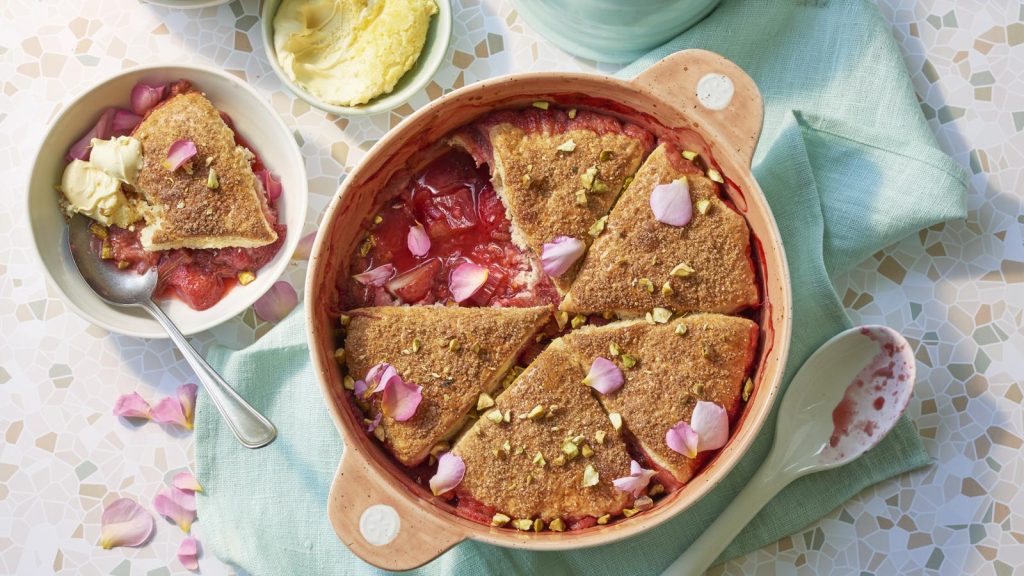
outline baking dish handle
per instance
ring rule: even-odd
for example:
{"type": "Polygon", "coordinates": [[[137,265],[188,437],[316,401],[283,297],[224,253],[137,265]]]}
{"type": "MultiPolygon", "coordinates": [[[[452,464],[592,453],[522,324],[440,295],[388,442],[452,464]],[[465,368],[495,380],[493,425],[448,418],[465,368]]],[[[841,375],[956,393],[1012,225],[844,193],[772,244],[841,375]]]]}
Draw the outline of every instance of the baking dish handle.
{"type": "Polygon", "coordinates": [[[370,564],[386,570],[399,571],[415,568],[431,561],[466,537],[454,523],[445,523],[410,501],[410,491],[404,487],[396,489],[371,470],[368,462],[349,447],[344,453],[330,490],[328,504],[329,518],[339,538],[355,554],[370,564]]]}
{"type": "Polygon", "coordinates": [[[729,147],[746,166],[750,165],[761,130],[764,111],[761,95],[753,80],[737,65],[720,55],[706,50],[688,49],[669,55],[634,78],[631,82],[640,89],[654,94],[657,98],[678,108],[694,123],[694,127],[710,136],[718,145],[729,147]]]}

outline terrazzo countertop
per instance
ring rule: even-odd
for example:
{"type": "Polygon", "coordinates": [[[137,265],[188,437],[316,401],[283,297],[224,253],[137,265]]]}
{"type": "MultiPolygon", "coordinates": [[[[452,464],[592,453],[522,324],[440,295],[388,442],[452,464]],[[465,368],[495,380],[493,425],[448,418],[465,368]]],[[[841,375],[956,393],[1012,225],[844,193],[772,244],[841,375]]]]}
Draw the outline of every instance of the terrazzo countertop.
{"type": "MultiPolygon", "coordinates": [[[[356,120],[334,119],[291,96],[273,75],[262,53],[257,0],[241,0],[195,11],[176,11],[124,0],[4,0],[0,5],[0,180],[9,187],[0,206],[0,479],[0,574],[188,574],[174,556],[182,533],[161,520],[151,545],[105,551],[97,546],[102,505],[118,495],[132,496],[148,507],[167,478],[191,464],[194,438],[151,425],[135,428],[110,414],[115,397],[135,390],[153,399],[194,378],[169,341],[147,341],[110,334],[76,317],[46,285],[31,253],[22,192],[43,127],[70,97],[103,76],[139,63],[170,61],[217,65],[243,78],[265,95],[293,130],[306,160],[311,192],[306,231],[311,231],[342,178],[377,140],[406,115],[449,90],[502,73],[533,70],[580,70],[614,72],[617,68],[569,58],[526,28],[507,0],[454,0],[454,34],[445,62],[430,86],[394,113],[356,120]]],[[[1024,421],[1024,317],[1024,5],[1012,0],[880,0],[881,9],[903,51],[925,114],[942,147],[972,174],[967,220],[929,228],[879,252],[835,283],[856,322],[886,324],[903,331],[914,347],[919,364],[918,385],[909,409],[935,465],[873,487],[802,532],[712,570],[712,574],[1024,574],[1024,421]]],[[[248,312],[192,340],[202,349],[215,341],[235,347],[251,343],[270,328],[248,312]]],[[[200,559],[206,575],[231,572],[210,555],[200,559]]],[[[303,283],[304,264],[293,263],[284,277],[298,287],[303,283]]],[[[193,529],[202,541],[202,520],[193,529]]]]}

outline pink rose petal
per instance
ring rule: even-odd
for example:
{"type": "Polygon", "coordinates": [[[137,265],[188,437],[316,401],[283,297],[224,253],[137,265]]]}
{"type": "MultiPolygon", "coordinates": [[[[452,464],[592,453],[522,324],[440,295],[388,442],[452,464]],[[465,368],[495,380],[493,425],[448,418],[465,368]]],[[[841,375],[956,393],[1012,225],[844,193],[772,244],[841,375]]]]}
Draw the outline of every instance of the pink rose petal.
{"type": "Polygon", "coordinates": [[[655,218],[660,222],[679,227],[686,225],[691,220],[693,211],[688,182],[684,177],[667,184],[662,184],[655,186],[651,193],[650,200],[650,205],[655,218]]]}
{"type": "Polygon", "coordinates": [[[593,362],[586,377],[583,381],[584,384],[593,388],[603,394],[609,394],[618,390],[624,384],[624,377],[620,368],[613,362],[603,357],[597,357],[593,362]]]}
{"type": "Polygon", "coordinates": [[[157,422],[176,425],[187,430],[192,430],[197,389],[196,384],[184,384],[177,389],[176,398],[165,397],[153,407],[151,411],[152,419],[157,422]]]}
{"type": "Polygon", "coordinates": [[[191,494],[191,502],[184,496],[189,494],[172,488],[161,490],[154,499],[153,505],[158,513],[174,522],[183,532],[189,533],[192,525],[196,518],[194,494],[191,494]]]}
{"type": "Polygon", "coordinates": [[[200,550],[199,541],[193,537],[189,536],[184,539],[178,547],[177,556],[182,565],[187,569],[196,572],[199,568],[198,558],[200,550]]]}
{"type": "Polygon", "coordinates": [[[270,322],[279,322],[283,319],[297,306],[298,296],[294,288],[286,280],[277,282],[253,304],[253,308],[256,315],[263,320],[270,322]]]}
{"type": "Polygon", "coordinates": [[[566,236],[559,236],[550,243],[544,243],[542,247],[541,262],[543,270],[550,276],[558,277],[565,273],[585,252],[586,245],[578,239],[566,236]]]}
{"type": "Polygon", "coordinates": [[[691,426],[698,435],[700,442],[699,451],[717,450],[727,443],[729,435],[729,424],[728,415],[724,407],[709,401],[698,401],[694,409],[691,419],[691,426]]]}
{"type": "Polygon", "coordinates": [[[113,410],[114,415],[126,418],[143,419],[151,419],[151,408],[148,402],[141,397],[136,391],[131,393],[120,396],[115,403],[113,410]]]}
{"type": "Polygon", "coordinates": [[[471,262],[465,262],[456,267],[452,272],[450,277],[449,288],[453,299],[457,302],[462,302],[475,294],[487,281],[489,274],[488,269],[471,262]]]}
{"type": "Polygon", "coordinates": [[[438,466],[436,474],[429,481],[429,485],[433,494],[436,496],[443,494],[455,488],[462,480],[464,476],[466,468],[462,458],[449,452],[444,452],[438,459],[438,466]]]}
{"type": "Polygon", "coordinates": [[[129,134],[141,123],[142,118],[129,110],[117,108],[114,113],[111,126],[111,137],[124,136],[129,134]]]}
{"type": "Polygon", "coordinates": [[[121,546],[133,547],[142,545],[149,539],[155,528],[153,517],[149,513],[133,500],[129,498],[120,498],[110,503],[104,510],[101,517],[101,535],[99,544],[104,549],[109,549],[121,546]]]}
{"type": "Polygon", "coordinates": [[[407,245],[410,253],[417,257],[425,256],[429,252],[431,245],[431,241],[429,236],[421,223],[417,222],[415,225],[410,227],[407,236],[407,245]]]}
{"type": "Polygon", "coordinates": [[[91,142],[94,138],[104,140],[110,138],[113,128],[113,122],[116,112],[116,108],[108,108],[103,111],[96,124],[84,135],[70,147],[65,157],[66,162],[70,162],[75,159],[82,160],[88,160],[91,154],[91,142]]]}
{"type": "Polygon", "coordinates": [[[298,260],[308,260],[310,256],[313,244],[316,237],[317,231],[313,231],[300,239],[291,259],[298,260]]]}
{"type": "Polygon", "coordinates": [[[382,392],[381,407],[383,413],[399,422],[407,421],[413,417],[422,400],[422,387],[411,382],[406,382],[398,375],[388,381],[382,392]]]}
{"type": "Polygon", "coordinates": [[[396,378],[400,379],[396,369],[392,365],[382,362],[375,365],[368,370],[365,379],[367,390],[363,393],[367,396],[384,391],[392,380],[396,378]]]}
{"type": "Polygon", "coordinates": [[[384,285],[393,274],[395,269],[393,265],[388,263],[352,276],[358,282],[366,286],[372,286],[379,287],[384,285]]]}
{"type": "Polygon", "coordinates": [[[714,403],[701,400],[697,402],[689,424],[681,420],[666,433],[666,442],[671,449],[685,455],[690,458],[694,458],[699,452],[715,450],[724,446],[728,440],[729,432],[729,426],[728,415],[724,407],[714,403]]]}
{"type": "Polygon", "coordinates": [[[140,82],[134,86],[131,92],[130,99],[132,111],[139,116],[143,116],[158,104],[163,98],[166,92],[167,84],[156,85],[154,86],[145,84],[140,82]]]}
{"type": "Polygon", "coordinates": [[[172,486],[182,491],[201,492],[204,490],[192,473],[188,471],[183,471],[174,476],[172,480],[172,486]]]}
{"type": "Polygon", "coordinates": [[[359,397],[361,397],[365,395],[368,389],[368,384],[363,380],[356,380],[354,383],[354,394],[359,397]]]}
{"type": "Polygon", "coordinates": [[[198,154],[195,143],[190,140],[177,140],[169,147],[166,160],[162,164],[164,168],[173,172],[178,169],[192,158],[198,154]]]}
{"type": "MultiPolygon", "coordinates": [[[[281,182],[268,170],[264,169],[255,173],[263,187],[269,202],[273,203],[279,198],[283,190],[281,182]]],[[[231,122],[226,122],[230,126],[231,122]]]]}
{"type": "Polygon", "coordinates": [[[684,421],[680,421],[666,432],[666,443],[670,449],[691,458],[695,458],[698,452],[699,440],[697,433],[693,430],[689,424],[684,421]]]}
{"type": "Polygon", "coordinates": [[[635,497],[639,497],[650,481],[658,472],[642,468],[638,462],[632,459],[630,474],[631,475],[613,480],[613,484],[617,490],[630,493],[635,497]]]}

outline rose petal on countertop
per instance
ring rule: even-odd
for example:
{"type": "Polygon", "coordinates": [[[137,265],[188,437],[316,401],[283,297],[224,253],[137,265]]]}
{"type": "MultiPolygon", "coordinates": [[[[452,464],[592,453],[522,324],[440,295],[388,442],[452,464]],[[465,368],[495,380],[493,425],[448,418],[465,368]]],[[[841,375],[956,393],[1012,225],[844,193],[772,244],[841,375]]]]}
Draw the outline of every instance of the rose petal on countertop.
{"type": "Polygon", "coordinates": [[[144,544],[151,536],[155,528],[154,520],[151,514],[130,498],[120,498],[110,503],[104,510],[101,517],[101,534],[99,544],[104,550],[122,546],[135,547],[144,544]]]}
{"type": "Polygon", "coordinates": [[[183,471],[174,476],[171,483],[175,487],[182,491],[201,492],[204,490],[198,482],[194,475],[189,471],[183,471]]]}
{"type": "Polygon", "coordinates": [[[279,280],[253,304],[253,309],[257,317],[269,322],[279,322],[287,316],[298,304],[298,294],[288,281],[279,280]]]}
{"type": "Polygon", "coordinates": [[[196,538],[189,536],[184,539],[178,547],[177,556],[181,564],[187,569],[193,571],[197,571],[199,567],[198,559],[200,551],[200,543],[196,538]]]}
{"type": "Polygon", "coordinates": [[[145,419],[147,420],[151,418],[151,405],[136,392],[120,396],[116,401],[113,410],[114,415],[126,418],[139,419],[145,419]]]}
{"type": "Polygon", "coordinates": [[[188,493],[172,488],[165,488],[160,491],[154,499],[153,505],[157,512],[175,523],[183,532],[190,533],[192,523],[196,520],[196,515],[194,497],[192,494],[191,509],[188,505],[188,501],[181,496],[188,493]]]}

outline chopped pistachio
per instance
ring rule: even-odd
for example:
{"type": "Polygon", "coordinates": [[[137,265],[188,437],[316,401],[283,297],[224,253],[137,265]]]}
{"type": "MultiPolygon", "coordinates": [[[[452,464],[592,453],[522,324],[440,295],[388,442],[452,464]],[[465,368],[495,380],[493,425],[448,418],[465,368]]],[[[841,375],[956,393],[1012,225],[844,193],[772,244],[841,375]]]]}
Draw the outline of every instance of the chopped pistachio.
{"type": "Polygon", "coordinates": [[[556,150],[563,152],[572,152],[576,149],[576,144],[573,139],[569,139],[558,146],[556,150]]]}
{"type": "Polygon", "coordinates": [[[692,390],[694,394],[699,397],[703,397],[705,390],[705,383],[698,383],[693,386],[692,390]]]}
{"type": "Polygon", "coordinates": [[[629,186],[634,180],[634,176],[630,176],[626,177],[623,184],[623,190],[624,190],[629,187],[629,186]]]}
{"type": "Polygon", "coordinates": [[[595,177],[592,187],[592,191],[596,193],[600,193],[607,192],[609,189],[605,182],[595,177]]]}
{"type": "Polygon", "coordinates": [[[715,359],[717,355],[715,350],[711,345],[705,345],[701,347],[701,351],[703,358],[711,360],[715,359]]]}
{"type": "Polygon", "coordinates": [[[606,320],[611,320],[615,319],[615,313],[611,311],[605,311],[600,315],[606,320]]]}
{"type": "Polygon", "coordinates": [[[544,416],[545,410],[543,406],[538,404],[531,409],[526,415],[526,419],[534,420],[538,419],[544,416]]]}
{"type": "Polygon", "coordinates": [[[673,314],[671,310],[661,307],[656,307],[651,312],[654,320],[658,323],[663,324],[668,322],[671,318],[673,314]]]}
{"type": "Polygon", "coordinates": [[[611,159],[614,155],[613,151],[605,149],[601,151],[599,155],[599,161],[603,162],[611,159]]]}
{"type": "Polygon", "coordinates": [[[754,385],[752,379],[748,377],[745,381],[742,393],[742,401],[748,401],[753,393],[754,385]]]}
{"type": "Polygon", "coordinates": [[[688,150],[683,150],[681,156],[687,160],[692,161],[698,157],[698,153],[694,151],[688,150]]]}
{"type": "Polygon", "coordinates": [[[530,519],[516,519],[513,524],[516,528],[522,531],[528,531],[532,529],[533,525],[533,521],[530,519]]]}
{"type": "Polygon", "coordinates": [[[108,229],[104,226],[97,222],[93,221],[89,227],[90,232],[97,237],[104,240],[108,238],[108,229]]]}
{"type": "Polygon", "coordinates": [[[482,349],[479,343],[474,343],[471,347],[471,351],[475,354],[480,354],[482,350],[482,349]]]}
{"type": "Polygon", "coordinates": [[[506,410],[502,415],[502,421],[506,423],[509,423],[511,418],[511,410],[506,410]]]}
{"type": "Polygon", "coordinates": [[[597,166],[590,166],[584,173],[580,175],[580,180],[583,187],[587,190],[592,190],[594,182],[597,176],[597,166]]]}
{"type": "Polygon", "coordinates": [[[250,271],[242,271],[238,273],[237,277],[239,284],[244,286],[247,285],[256,279],[256,275],[250,271]]]}
{"type": "Polygon", "coordinates": [[[724,180],[720,172],[710,167],[707,171],[707,177],[711,180],[718,183],[724,183],[724,180]]]}
{"type": "Polygon", "coordinates": [[[634,502],[634,507],[640,511],[647,510],[653,506],[653,501],[650,497],[646,496],[638,497],[634,502]]]}
{"type": "Polygon", "coordinates": [[[696,203],[696,207],[699,213],[703,215],[707,214],[711,204],[710,200],[706,199],[701,199],[696,203]]]}
{"type": "Polygon", "coordinates": [[[598,444],[604,444],[604,440],[607,433],[603,430],[598,430],[595,434],[595,439],[598,444]]]}
{"type": "Polygon", "coordinates": [[[505,525],[512,520],[510,517],[504,514],[500,513],[496,513],[492,518],[491,523],[492,526],[500,527],[505,525]]]}
{"type": "Polygon", "coordinates": [[[563,519],[561,517],[553,519],[549,525],[549,530],[557,532],[563,532],[565,529],[565,524],[563,519]]]}
{"type": "Polygon", "coordinates": [[[575,118],[577,114],[577,109],[575,108],[570,108],[567,112],[569,119],[575,119],[575,118]]]}
{"type": "Polygon", "coordinates": [[[685,263],[679,263],[670,271],[670,275],[678,277],[685,277],[689,276],[695,272],[695,271],[692,267],[685,263]]]}
{"type": "Polygon", "coordinates": [[[529,186],[532,180],[530,174],[523,174],[521,177],[521,183],[526,186],[529,186]]]}
{"type": "Polygon", "coordinates": [[[457,352],[461,349],[461,345],[457,339],[453,338],[448,342],[448,347],[449,351],[453,352],[457,352]]]}
{"type": "Polygon", "coordinates": [[[411,348],[413,353],[418,353],[422,347],[422,341],[418,338],[414,338],[412,342],[412,344],[411,348]]]}
{"type": "Polygon", "coordinates": [[[648,324],[653,325],[657,324],[656,323],[653,316],[651,312],[646,312],[645,315],[645,320],[648,324]]]}
{"type": "Polygon", "coordinates": [[[639,512],[639,510],[635,508],[626,508],[622,510],[624,517],[628,518],[634,515],[639,512]]]}
{"type": "Polygon", "coordinates": [[[386,438],[385,432],[383,426],[379,426],[374,429],[373,434],[379,441],[384,442],[386,438]]]}
{"type": "Polygon", "coordinates": [[[607,221],[607,215],[596,220],[594,224],[589,228],[588,233],[593,237],[598,237],[604,231],[607,221]]]}
{"type": "Polygon", "coordinates": [[[594,486],[599,482],[599,474],[596,470],[592,465],[588,464],[585,468],[583,474],[582,486],[586,488],[594,486]]]}
{"type": "Polygon", "coordinates": [[[534,107],[543,110],[548,110],[549,106],[549,102],[545,101],[536,101],[532,103],[533,108],[534,107]]]}
{"type": "Polygon", "coordinates": [[[632,368],[637,364],[637,360],[634,356],[627,354],[623,354],[621,360],[624,367],[628,369],[632,368]]]}
{"type": "Polygon", "coordinates": [[[615,342],[611,342],[609,345],[609,351],[610,355],[614,357],[620,355],[621,349],[619,345],[615,342]]]}
{"type": "Polygon", "coordinates": [[[101,251],[101,259],[113,259],[113,249],[111,244],[109,240],[105,239],[102,244],[101,251]]]}
{"type": "Polygon", "coordinates": [[[212,163],[215,157],[216,156],[210,156],[206,157],[204,162],[205,166],[209,167],[212,163]]]}
{"type": "Polygon", "coordinates": [[[554,317],[559,328],[559,329],[563,329],[568,321],[568,312],[560,310],[555,312],[554,317]]]}
{"type": "Polygon", "coordinates": [[[545,415],[545,418],[552,418],[555,414],[558,409],[558,405],[553,404],[549,406],[545,415]]]}
{"type": "Polygon", "coordinates": [[[343,385],[344,389],[352,391],[354,389],[354,385],[355,381],[352,377],[346,374],[343,379],[343,385]]]}
{"type": "Polygon", "coordinates": [[[578,446],[570,441],[568,441],[562,444],[561,451],[571,460],[575,458],[579,455],[579,450],[578,446]]]}
{"type": "Polygon", "coordinates": [[[614,430],[620,430],[623,424],[623,420],[621,414],[614,412],[609,413],[609,418],[614,430]]]}
{"type": "Polygon", "coordinates": [[[493,410],[484,415],[487,419],[496,424],[500,424],[503,420],[503,416],[500,410],[493,410]]]}
{"type": "Polygon", "coordinates": [[[686,325],[687,324],[680,323],[678,324],[677,324],[674,331],[675,333],[676,334],[681,336],[686,334],[688,329],[686,325]]]}
{"type": "Polygon", "coordinates": [[[533,458],[532,461],[533,464],[539,467],[543,467],[546,466],[546,461],[543,456],[541,452],[538,451],[533,458]]]}
{"type": "Polygon", "coordinates": [[[339,318],[340,324],[341,326],[346,327],[351,323],[351,316],[345,314],[341,314],[339,318]]]}
{"type": "Polygon", "coordinates": [[[543,530],[545,525],[544,521],[542,519],[538,518],[539,519],[534,520],[533,527],[533,531],[535,532],[539,532],[543,530]]]}
{"type": "Polygon", "coordinates": [[[610,514],[605,514],[597,519],[597,524],[600,525],[605,525],[609,522],[610,518],[610,514]]]}
{"type": "Polygon", "coordinates": [[[576,200],[575,201],[577,205],[584,206],[588,206],[588,200],[587,195],[585,190],[581,190],[576,192],[575,196],[576,200]]]}
{"type": "Polygon", "coordinates": [[[210,168],[208,172],[207,185],[208,189],[215,189],[219,188],[219,181],[216,173],[214,169],[210,168]]]}
{"type": "Polygon", "coordinates": [[[346,353],[344,348],[337,348],[334,352],[333,356],[336,361],[339,365],[344,365],[346,358],[346,353]]]}
{"type": "Polygon", "coordinates": [[[673,295],[674,291],[671,285],[670,281],[666,281],[661,288],[661,292],[663,296],[668,296],[673,295]]]}
{"type": "Polygon", "coordinates": [[[367,236],[361,245],[359,251],[360,256],[365,257],[372,249],[375,245],[375,240],[373,236],[367,236]]]}
{"type": "Polygon", "coordinates": [[[511,446],[509,441],[507,440],[505,441],[504,441],[501,447],[502,452],[506,455],[506,456],[510,454],[511,450],[511,446]]]}
{"type": "Polygon", "coordinates": [[[663,484],[658,483],[651,486],[648,491],[648,496],[656,496],[662,494],[665,490],[663,484]]]}
{"type": "Polygon", "coordinates": [[[638,280],[638,285],[649,293],[654,293],[654,287],[652,281],[648,278],[642,278],[638,280]]]}
{"type": "Polygon", "coordinates": [[[525,452],[525,448],[523,446],[519,446],[515,449],[514,454],[516,455],[520,455],[524,453],[525,452]]]}
{"type": "Polygon", "coordinates": [[[578,328],[587,322],[586,316],[577,314],[573,317],[571,321],[571,326],[574,330],[578,328]]]}
{"type": "Polygon", "coordinates": [[[479,395],[476,407],[479,412],[487,408],[494,406],[495,402],[491,396],[485,392],[479,395]]]}
{"type": "Polygon", "coordinates": [[[584,444],[581,449],[581,453],[584,457],[588,458],[592,457],[594,453],[592,449],[586,444],[584,444]]]}
{"type": "Polygon", "coordinates": [[[552,463],[557,466],[562,466],[565,464],[566,460],[565,456],[561,455],[560,455],[553,459],[552,463]]]}
{"type": "Polygon", "coordinates": [[[375,215],[373,219],[373,223],[375,226],[381,224],[383,221],[383,216],[379,215],[375,215]]]}

